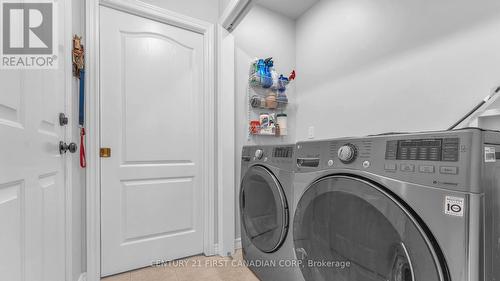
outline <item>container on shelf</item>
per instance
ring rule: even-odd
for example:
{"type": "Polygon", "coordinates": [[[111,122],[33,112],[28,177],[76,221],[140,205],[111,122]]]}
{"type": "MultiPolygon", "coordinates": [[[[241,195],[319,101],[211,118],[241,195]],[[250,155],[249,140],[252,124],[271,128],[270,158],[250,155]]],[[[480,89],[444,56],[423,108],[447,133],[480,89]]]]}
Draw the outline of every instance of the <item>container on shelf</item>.
{"type": "Polygon", "coordinates": [[[286,104],[288,103],[288,98],[285,92],[278,92],[277,98],[277,102],[279,103],[286,104]]]}
{"type": "Polygon", "coordinates": [[[276,95],[270,94],[265,99],[266,101],[265,106],[266,104],[266,108],[272,109],[276,109],[278,107],[278,103],[277,100],[276,95]]]}
{"type": "Polygon", "coordinates": [[[279,79],[278,77],[277,91],[278,89],[281,93],[282,92],[286,91],[286,88],[289,83],[289,79],[283,76],[283,75],[280,75],[279,79]]]}
{"type": "Polygon", "coordinates": [[[259,117],[260,129],[266,128],[269,127],[269,114],[267,113],[261,113],[259,117]]]}
{"type": "Polygon", "coordinates": [[[265,108],[266,106],[266,101],[265,97],[257,95],[253,95],[250,101],[252,107],[255,108],[265,108]]]}
{"type": "Polygon", "coordinates": [[[259,86],[265,88],[270,88],[273,84],[273,79],[270,68],[272,67],[272,59],[259,59],[252,64],[250,75],[250,85],[255,86],[259,86]]]}
{"type": "Polygon", "coordinates": [[[279,128],[279,135],[282,136],[286,136],[287,134],[287,114],[283,113],[279,113],[278,115],[277,113],[277,124],[279,128]]]}
{"type": "Polygon", "coordinates": [[[258,134],[260,131],[260,121],[258,120],[252,120],[250,123],[250,133],[253,134],[258,134]]]}

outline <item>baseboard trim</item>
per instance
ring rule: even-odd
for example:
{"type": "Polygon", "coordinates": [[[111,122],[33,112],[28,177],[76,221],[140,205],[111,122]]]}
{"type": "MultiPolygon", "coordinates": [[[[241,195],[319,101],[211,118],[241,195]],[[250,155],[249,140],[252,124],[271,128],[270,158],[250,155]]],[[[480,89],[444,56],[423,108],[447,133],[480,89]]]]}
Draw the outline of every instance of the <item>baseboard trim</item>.
{"type": "Polygon", "coordinates": [[[235,240],[235,249],[241,249],[242,247],[241,237],[236,239],[235,240]]]}
{"type": "Polygon", "coordinates": [[[78,279],[78,281],[85,281],[87,280],[87,276],[86,272],[82,273],[81,273],[78,279]]]}
{"type": "MultiPolygon", "coordinates": [[[[242,245],[241,238],[236,238],[234,242],[234,249],[237,250],[242,248],[242,245]]],[[[226,253],[220,253],[219,250],[219,246],[216,242],[216,244],[214,244],[214,251],[215,255],[225,256],[228,254],[226,253]]],[[[78,280],[81,281],[83,280],[78,280]]]]}

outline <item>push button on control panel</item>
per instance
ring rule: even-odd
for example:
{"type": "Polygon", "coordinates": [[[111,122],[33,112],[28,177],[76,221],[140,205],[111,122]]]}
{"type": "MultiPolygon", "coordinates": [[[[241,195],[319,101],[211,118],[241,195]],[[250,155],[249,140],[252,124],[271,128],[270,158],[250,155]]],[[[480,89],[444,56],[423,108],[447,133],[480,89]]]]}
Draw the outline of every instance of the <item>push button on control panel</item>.
{"type": "Polygon", "coordinates": [[[397,165],[393,163],[389,164],[385,164],[385,170],[388,171],[396,171],[397,169],[397,165]]]}
{"type": "Polygon", "coordinates": [[[400,169],[401,171],[406,172],[414,172],[415,170],[415,166],[412,164],[401,164],[400,169]]]}
{"type": "Polygon", "coordinates": [[[458,167],[446,166],[441,166],[440,169],[440,173],[443,174],[450,174],[454,175],[458,174],[458,167]]]}
{"type": "Polygon", "coordinates": [[[419,172],[422,173],[434,173],[435,171],[435,167],[431,165],[423,165],[419,166],[419,172]]]}

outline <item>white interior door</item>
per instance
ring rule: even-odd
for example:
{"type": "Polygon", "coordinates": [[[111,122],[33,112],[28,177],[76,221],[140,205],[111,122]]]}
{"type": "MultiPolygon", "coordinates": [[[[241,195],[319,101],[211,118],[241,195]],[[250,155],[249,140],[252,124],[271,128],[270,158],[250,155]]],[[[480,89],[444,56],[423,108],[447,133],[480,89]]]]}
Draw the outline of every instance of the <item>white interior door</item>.
{"type": "Polygon", "coordinates": [[[101,6],[100,46],[101,122],[101,145],[112,149],[110,158],[101,158],[101,238],[102,244],[101,271],[103,276],[151,265],[153,261],[173,259],[203,253],[202,191],[201,175],[202,171],[201,156],[203,145],[203,64],[204,60],[203,35],[148,19],[101,6]]]}
{"type": "MultiPolygon", "coordinates": [[[[65,185],[65,169],[67,156],[61,156],[59,152],[59,142],[65,139],[65,127],[60,126],[58,120],[59,113],[64,113],[66,100],[65,91],[71,69],[66,68],[67,60],[72,57],[68,50],[71,41],[65,41],[68,37],[64,36],[64,24],[59,24],[58,57],[59,68],[54,70],[0,70],[0,280],[17,281],[64,281],[66,272],[65,257],[66,252],[65,239],[65,199],[67,187],[65,185]]],[[[64,22],[64,1],[59,1],[60,22],[64,22]]]]}

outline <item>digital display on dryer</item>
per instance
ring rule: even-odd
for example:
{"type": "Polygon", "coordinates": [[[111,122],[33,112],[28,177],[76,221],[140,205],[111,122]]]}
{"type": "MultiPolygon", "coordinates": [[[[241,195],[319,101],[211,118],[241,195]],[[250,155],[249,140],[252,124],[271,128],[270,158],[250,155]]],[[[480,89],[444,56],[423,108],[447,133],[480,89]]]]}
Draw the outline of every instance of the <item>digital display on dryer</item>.
{"type": "Polygon", "coordinates": [[[293,147],[275,147],[273,151],[273,157],[278,158],[292,158],[293,156],[293,147]]]}

